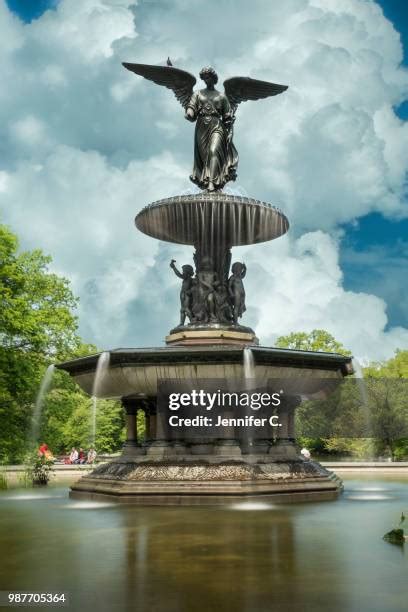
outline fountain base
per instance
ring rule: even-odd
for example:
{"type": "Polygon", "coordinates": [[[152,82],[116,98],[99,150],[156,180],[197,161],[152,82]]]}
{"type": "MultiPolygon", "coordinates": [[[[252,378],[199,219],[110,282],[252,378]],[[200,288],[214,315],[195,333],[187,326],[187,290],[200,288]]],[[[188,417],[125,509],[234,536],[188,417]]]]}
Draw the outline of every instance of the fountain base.
{"type": "Polygon", "coordinates": [[[213,456],[206,459],[174,461],[129,460],[124,458],[99,466],[90,474],[82,478],[72,487],[70,496],[74,498],[109,499],[118,502],[145,505],[192,505],[199,504],[216,505],[237,500],[259,498],[271,498],[275,502],[331,500],[337,499],[342,490],[342,484],[340,479],[317,463],[300,459],[281,461],[260,461],[254,456],[245,461],[228,459],[215,461],[213,456]]]}
{"type": "MultiPolygon", "coordinates": [[[[120,397],[126,414],[127,439],[122,456],[109,463],[102,464],[72,486],[71,496],[86,498],[107,498],[120,502],[140,504],[219,504],[239,498],[267,497],[277,501],[336,500],[342,489],[341,480],[317,463],[302,459],[295,444],[294,412],[299,402],[298,394],[327,396],[344,376],[352,373],[351,359],[343,355],[252,346],[253,372],[248,377],[244,365],[247,348],[243,346],[219,346],[170,346],[159,348],[118,349],[110,352],[109,367],[99,387],[100,397],[120,397]],[[185,381],[198,389],[204,380],[238,381],[246,378],[257,380],[261,386],[274,379],[294,381],[294,397],[289,394],[279,413],[281,426],[275,437],[243,439],[234,431],[222,438],[192,437],[189,429],[181,439],[171,439],[162,428],[157,401],[160,380],[185,381]],[[145,413],[146,441],[140,444],[137,434],[137,414],[139,409],[145,413]]],[[[86,393],[92,392],[99,355],[92,355],[57,365],[70,374],[86,393]]]]}

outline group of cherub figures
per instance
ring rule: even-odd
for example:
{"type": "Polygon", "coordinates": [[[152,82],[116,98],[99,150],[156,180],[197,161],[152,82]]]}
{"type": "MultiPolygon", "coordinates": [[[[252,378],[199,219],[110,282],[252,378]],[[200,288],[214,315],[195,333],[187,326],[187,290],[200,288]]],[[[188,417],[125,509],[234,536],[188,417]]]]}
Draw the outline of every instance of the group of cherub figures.
{"type": "Polygon", "coordinates": [[[213,267],[212,261],[210,257],[203,258],[195,276],[194,268],[190,265],[183,265],[181,272],[177,269],[175,259],[171,261],[170,266],[176,275],[183,280],[180,295],[181,308],[180,313],[180,325],[184,326],[187,317],[191,324],[203,324],[216,323],[237,325],[239,319],[246,310],[245,303],[245,293],[243,282],[246,272],[246,267],[244,263],[236,262],[232,264],[231,270],[232,274],[227,281],[223,282],[213,267]]]}

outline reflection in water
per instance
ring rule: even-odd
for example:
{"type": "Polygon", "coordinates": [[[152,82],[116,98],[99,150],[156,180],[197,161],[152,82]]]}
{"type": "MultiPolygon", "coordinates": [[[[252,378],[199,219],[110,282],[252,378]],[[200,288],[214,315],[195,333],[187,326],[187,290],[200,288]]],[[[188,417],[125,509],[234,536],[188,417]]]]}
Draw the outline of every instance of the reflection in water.
{"type": "Polygon", "coordinates": [[[277,504],[259,511],[267,502],[259,502],[250,510],[246,501],[224,507],[137,507],[74,501],[53,496],[66,495],[66,489],[57,490],[48,498],[40,491],[33,491],[31,502],[16,494],[0,493],[0,549],[6,553],[7,564],[0,562],[0,590],[63,590],[70,593],[72,609],[133,610],[140,612],[270,612],[274,610],[281,612],[369,612],[401,612],[405,609],[406,577],[408,569],[408,557],[382,541],[382,536],[408,508],[408,478],[401,480],[388,478],[346,481],[346,493],[340,501],[289,505],[277,504]],[[369,508],[366,500],[352,499],[367,486],[373,489],[385,489],[392,499],[378,500],[369,508]],[[246,511],[237,511],[233,506],[246,506],[246,511]],[[72,513],[72,507],[85,510],[72,513]]]}
{"type": "MultiPolygon", "coordinates": [[[[152,509],[146,510],[151,520],[135,520],[134,512],[128,509],[123,516],[126,537],[121,574],[126,578],[123,588],[127,601],[133,601],[139,610],[162,610],[168,612],[180,612],[222,610],[238,612],[268,612],[274,608],[280,611],[298,610],[302,597],[302,550],[298,550],[296,539],[296,529],[290,508],[282,506],[270,513],[259,512],[237,513],[226,512],[219,509],[186,508],[180,509],[168,508],[164,514],[162,510],[152,509]]],[[[332,574],[330,584],[332,609],[336,609],[336,574],[332,574]]],[[[328,540],[325,544],[327,554],[335,559],[335,542],[328,540]]],[[[320,593],[316,593],[316,607],[311,609],[318,609],[320,593]]]]}
{"type": "Polygon", "coordinates": [[[271,504],[263,502],[239,502],[226,507],[227,509],[244,511],[263,510],[271,510],[277,506],[271,504]]]}
{"type": "Polygon", "coordinates": [[[46,493],[42,494],[35,492],[32,493],[21,493],[2,495],[1,500],[6,501],[12,500],[21,501],[39,501],[47,499],[60,499],[67,496],[61,493],[49,494],[46,493]]]}
{"type": "Polygon", "coordinates": [[[349,495],[348,494],[347,499],[351,500],[364,501],[379,501],[392,499],[392,496],[388,495],[379,495],[365,494],[361,494],[359,495],[349,495]]]}
{"type": "Polygon", "coordinates": [[[117,503],[113,502],[109,502],[89,501],[74,501],[69,504],[65,509],[74,510],[97,510],[102,508],[111,507],[115,507],[117,503]]]}

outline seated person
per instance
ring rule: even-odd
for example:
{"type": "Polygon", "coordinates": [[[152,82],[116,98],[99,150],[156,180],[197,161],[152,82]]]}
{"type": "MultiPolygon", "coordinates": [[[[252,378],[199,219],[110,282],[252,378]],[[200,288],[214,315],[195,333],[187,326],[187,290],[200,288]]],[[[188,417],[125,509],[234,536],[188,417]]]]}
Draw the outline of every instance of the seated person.
{"type": "Polygon", "coordinates": [[[69,456],[68,462],[69,464],[73,464],[77,463],[78,459],[78,451],[73,447],[69,456]]]}
{"type": "Polygon", "coordinates": [[[92,447],[88,450],[87,461],[88,464],[92,464],[95,462],[96,456],[96,452],[94,448],[92,447]]]}

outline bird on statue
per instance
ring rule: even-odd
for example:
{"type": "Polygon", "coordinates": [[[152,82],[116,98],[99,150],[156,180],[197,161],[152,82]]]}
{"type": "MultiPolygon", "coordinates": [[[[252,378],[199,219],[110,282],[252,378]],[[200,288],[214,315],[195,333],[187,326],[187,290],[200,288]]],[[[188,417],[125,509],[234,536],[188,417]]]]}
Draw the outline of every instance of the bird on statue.
{"type": "Polygon", "coordinates": [[[170,66],[174,66],[173,65],[169,57],[167,59],[167,66],[172,67],[170,66]]]}

